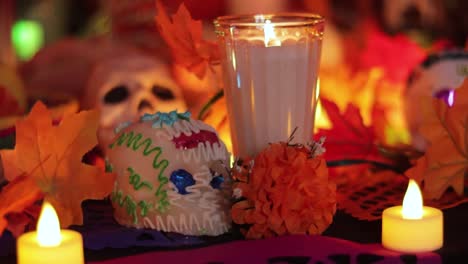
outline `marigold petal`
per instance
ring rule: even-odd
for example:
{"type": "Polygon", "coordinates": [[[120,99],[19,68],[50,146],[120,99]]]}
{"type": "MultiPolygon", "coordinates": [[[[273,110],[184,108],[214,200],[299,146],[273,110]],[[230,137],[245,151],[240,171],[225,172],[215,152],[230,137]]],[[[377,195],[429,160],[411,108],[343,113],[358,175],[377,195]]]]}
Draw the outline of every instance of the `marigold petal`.
{"type": "Polygon", "coordinates": [[[309,227],[308,232],[309,235],[315,235],[320,234],[316,225],[315,224],[311,224],[309,227]]]}
{"type": "Polygon", "coordinates": [[[254,224],[256,223],[255,218],[255,210],[251,209],[252,210],[246,210],[244,216],[245,223],[250,224],[254,224]]]}
{"type": "Polygon", "coordinates": [[[244,218],[244,214],[245,210],[236,210],[232,209],[231,212],[231,217],[233,222],[237,224],[245,224],[244,218]]]}
{"type": "Polygon", "coordinates": [[[261,209],[264,214],[268,216],[270,215],[272,210],[271,208],[272,208],[270,203],[265,203],[263,204],[261,209]]]}
{"type": "Polygon", "coordinates": [[[251,239],[261,239],[264,233],[267,229],[267,226],[265,225],[254,224],[254,225],[250,227],[246,235],[246,238],[251,239]]]}
{"type": "MultiPolygon", "coordinates": [[[[302,219],[298,218],[296,214],[289,214],[289,215],[285,217],[285,219],[284,223],[289,234],[296,234],[301,232],[300,228],[301,220],[302,219]]],[[[305,232],[304,230],[303,232],[305,232]]]]}
{"type": "Polygon", "coordinates": [[[270,216],[267,221],[270,228],[274,230],[278,229],[283,223],[283,218],[279,216],[280,215],[276,212],[274,210],[270,216]]]}
{"type": "Polygon", "coordinates": [[[234,204],[231,209],[231,214],[233,222],[237,224],[245,224],[245,215],[247,211],[252,209],[254,207],[253,206],[250,201],[246,200],[244,200],[234,204]]]}
{"type": "Polygon", "coordinates": [[[278,236],[281,236],[287,234],[287,230],[284,224],[284,223],[280,226],[278,226],[280,227],[274,230],[278,236]]]}
{"type": "Polygon", "coordinates": [[[254,222],[260,224],[266,224],[267,217],[265,216],[260,212],[256,211],[254,214],[254,220],[255,218],[254,222]]]}

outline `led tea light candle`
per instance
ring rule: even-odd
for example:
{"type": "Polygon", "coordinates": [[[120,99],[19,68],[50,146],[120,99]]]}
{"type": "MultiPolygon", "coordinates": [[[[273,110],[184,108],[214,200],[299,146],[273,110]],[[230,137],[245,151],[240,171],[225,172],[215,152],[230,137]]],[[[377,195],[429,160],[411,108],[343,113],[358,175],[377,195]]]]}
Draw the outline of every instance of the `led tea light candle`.
{"type": "Polygon", "coordinates": [[[231,131],[234,156],[242,157],[255,155],[270,143],[287,140],[297,127],[292,143],[304,144],[312,139],[316,104],[316,88],[323,30],[323,20],[320,16],[309,14],[279,14],[277,15],[247,15],[219,17],[215,22],[216,31],[221,50],[221,56],[224,79],[224,88],[231,131]]]}
{"type": "Polygon", "coordinates": [[[37,227],[37,231],[24,234],[19,237],[17,243],[17,264],[84,264],[83,244],[81,234],[75,231],[69,230],[60,230],[60,226],[58,217],[53,207],[49,203],[44,202],[38,222],[37,227]]]}
{"type": "Polygon", "coordinates": [[[382,220],[382,243],[384,247],[397,251],[410,253],[425,252],[436,250],[442,247],[443,243],[443,215],[441,210],[431,207],[423,206],[423,201],[420,189],[414,180],[410,180],[403,202],[403,206],[396,206],[388,208],[383,211],[382,220]]]}

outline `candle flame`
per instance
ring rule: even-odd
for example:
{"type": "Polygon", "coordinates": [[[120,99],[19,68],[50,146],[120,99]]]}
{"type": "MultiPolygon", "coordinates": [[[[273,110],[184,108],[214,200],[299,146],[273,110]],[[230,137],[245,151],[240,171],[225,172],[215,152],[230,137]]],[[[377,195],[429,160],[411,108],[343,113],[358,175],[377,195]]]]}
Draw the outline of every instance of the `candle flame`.
{"type": "Polygon", "coordinates": [[[316,100],[318,100],[320,95],[320,78],[317,78],[317,83],[316,88],[317,86],[316,91],[316,100]]]}
{"type": "Polygon", "coordinates": [[[259,14],[254,16],[255,22],[256,23],[263,23],[265,22],[265,18],[263,14],[259,14]]]}
{"type": "Polygon", "coordinates": [[[274,30],[274,26],[275,25],[271,24],[271,20],[267,19],[264,24],[264,39],[265,47],[276,46],[281,46],[281,41],[278,39],[274,30]]]}
{"type": "Polygon", "coordinates": [[[51,204],[47,202],[44,202],[39,218],[37,225],[37,239],[40,246],[47,247],[51,247],[58,246],[61,240],[60,227],[59,219],[55,210],[51,204]]]}
{"type": "Polygon", "coordinates": [[[422,195],[420,189],[418,185],[414,180],[410,179],[407,190],[404,197],[402,207],[402,215],[404,219],[421,219],[423,214],[423,202],[422,195]]]}
{"type": "Polygon", "coordinates": [[[317,82],[316,105],[317,104],[315,112],[315,116],[314,133],[316,133],[321,129],[331,129],[332,125],[330,120],[320,101],[319,94],[320,96],[320,79],[318,79],[317,82]]]}

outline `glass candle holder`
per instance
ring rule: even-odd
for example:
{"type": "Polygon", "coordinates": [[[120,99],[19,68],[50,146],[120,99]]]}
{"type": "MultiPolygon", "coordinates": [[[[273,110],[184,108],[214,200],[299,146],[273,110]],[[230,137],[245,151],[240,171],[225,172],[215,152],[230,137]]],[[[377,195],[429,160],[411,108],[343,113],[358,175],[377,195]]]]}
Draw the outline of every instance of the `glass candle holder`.
{"type": "Polygon", "coordinates": [[[314,117],[317,101],[317,81],[321,51],[321,46],[324,27],[324,19],[316,14],[286,13],[285,14],[224,16],[216,19],[214,23],[217,37],[221,52],[221,59],[224,82],[224,93],[226,97],[228,115],[230,124],[234,155],[238,157],[254,156],[270,143],[289,140],[293,133],[290,144],[304,144],[311,141],[313,135],[314,117]]]}

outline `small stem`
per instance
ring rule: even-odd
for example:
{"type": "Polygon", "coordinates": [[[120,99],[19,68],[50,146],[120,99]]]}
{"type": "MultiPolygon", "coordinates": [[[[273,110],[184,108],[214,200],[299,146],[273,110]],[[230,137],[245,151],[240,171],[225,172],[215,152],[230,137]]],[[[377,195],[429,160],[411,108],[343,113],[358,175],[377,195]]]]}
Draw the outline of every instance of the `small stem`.
{"type": "Polygon", "coordinates": [[[222,89],[216,93],[203,107],[199,113],[198,115],[198,119],[201,120],[202,120],[207,111],[211,108],[211,106],[224,96],[224,90],[222,89]]]}
{"type": "Polygon", "coordinates": [[[289,137],[287,142],[288,146],[290,143],[294,138],[294,136],[298,128],[297,126],[296,126],[289,137]]]}

